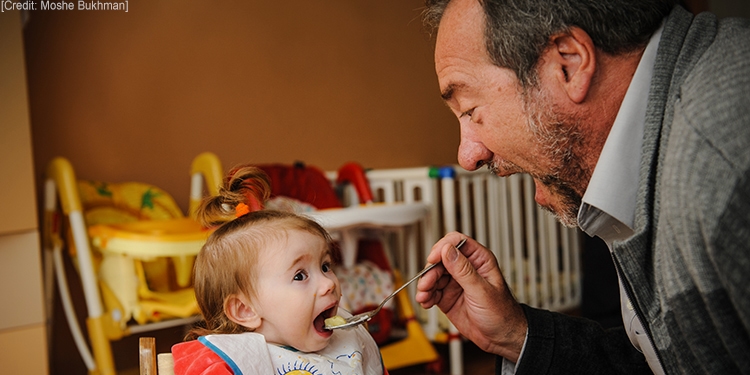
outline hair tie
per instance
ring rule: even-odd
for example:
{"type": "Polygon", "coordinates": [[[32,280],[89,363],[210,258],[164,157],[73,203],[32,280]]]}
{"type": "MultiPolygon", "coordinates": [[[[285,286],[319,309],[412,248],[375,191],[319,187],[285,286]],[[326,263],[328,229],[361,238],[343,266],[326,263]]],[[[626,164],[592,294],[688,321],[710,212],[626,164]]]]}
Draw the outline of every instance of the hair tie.
{"type": "Polygon", "coordinates": [[[235,208],[235,216],[238,218],[245,215],[250,212],[250,208],[247,204],[243,203],[239,203],[235,208]]]}

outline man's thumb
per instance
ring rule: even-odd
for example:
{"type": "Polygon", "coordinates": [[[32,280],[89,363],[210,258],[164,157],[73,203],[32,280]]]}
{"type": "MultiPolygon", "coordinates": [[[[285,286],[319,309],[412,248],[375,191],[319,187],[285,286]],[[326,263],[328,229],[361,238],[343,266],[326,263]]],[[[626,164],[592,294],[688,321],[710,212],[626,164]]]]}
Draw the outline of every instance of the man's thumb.
{"type": "Polygon", "coordinates": [[[475,269],[468,260],[456,247],[451,245],[445,255],[444,266],[451,275],[454,280],[455,280],[465,289],[466,285],[475,281],[476,273],[475,269]]]}

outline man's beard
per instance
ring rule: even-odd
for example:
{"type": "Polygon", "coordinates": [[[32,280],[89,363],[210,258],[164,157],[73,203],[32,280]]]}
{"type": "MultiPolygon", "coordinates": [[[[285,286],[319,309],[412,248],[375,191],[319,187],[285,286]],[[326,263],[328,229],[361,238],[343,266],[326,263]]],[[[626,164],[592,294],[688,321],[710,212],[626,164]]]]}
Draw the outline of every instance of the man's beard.
{"type": "MultiPolygon", "coordinates": [[[[591,172],[585,169],[580,153],[584,150],[584,136],[580,131],[580,120],[571,115],[557,113],[547,96],[537,88],[532,88],[524,91],[523,95],[524,109],[527,116],[527,126],[536,141],[542,160],[550,163],[550,169],[543,173],[528,173],[536,180],[548,188],[551,194],[559,198],[560,206],[556,208],[544,206],[539,206],[555,215],[562,224],[568,227],[574,227],[578,225],[577,216],[582,200],[582,196],[589,181],[591,172]]],[[[520,167],[508,161],[502,160],[493,162],[487,166],[494,175],[500,170],[504,171],[523,172],[520,167]]]]}

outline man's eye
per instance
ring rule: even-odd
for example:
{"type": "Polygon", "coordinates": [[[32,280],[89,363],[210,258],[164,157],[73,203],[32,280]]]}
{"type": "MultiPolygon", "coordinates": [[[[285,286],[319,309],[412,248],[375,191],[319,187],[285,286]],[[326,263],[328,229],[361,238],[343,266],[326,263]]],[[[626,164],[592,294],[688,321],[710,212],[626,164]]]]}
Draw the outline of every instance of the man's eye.
{"type": "Polygon", "coordinates": [[[471,118],[475,109],[476,108],[473,108],[465,112],[461,113],[460,117],[469,116],[467,117],[471,118]]]}
{"type": "Polygon", "coordinates": [[[294,281],[303,281],[307,279],[308,277],[308,276],[304,271],[300,271],[296,273],[293,278],[294,281]]]}
{"type": "Polygon", "coordinates": [[[330,271],[331,271],[331,264],[329,263],[324,263],[321,268],[322,270],[322,272],[326,273],[330,271]]]}

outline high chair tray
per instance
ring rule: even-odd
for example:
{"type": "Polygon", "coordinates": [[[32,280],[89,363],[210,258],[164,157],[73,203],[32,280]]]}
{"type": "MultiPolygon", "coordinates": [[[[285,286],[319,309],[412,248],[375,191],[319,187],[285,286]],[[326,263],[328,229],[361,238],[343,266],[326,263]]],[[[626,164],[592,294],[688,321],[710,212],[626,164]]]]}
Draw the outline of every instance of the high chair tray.
{"type": "Polygon", "coordinates": [[[202,227],[197,221],[189,218],[180,218],[168,220],[141,221],[126,223],[96,225],[89,228],[92,244],[104,252],[116,253],[130,256],[148,258],[158,256],[186,256],[197,255],[211,231],[202,227]]]}
{"type": "Polygon", "coordinates": [[[364,204],[343,208],[338,208],[326,209],[307,213],[307,215],[315,219],[327,229],[341,229],[354,226],[370,225],[379,226],[391,226],[398,227],[413,224],[427,217],[429,210],[429,205],[422,203],[406,203],[386,204],[375,203],[371,204],[364,204]]]}

